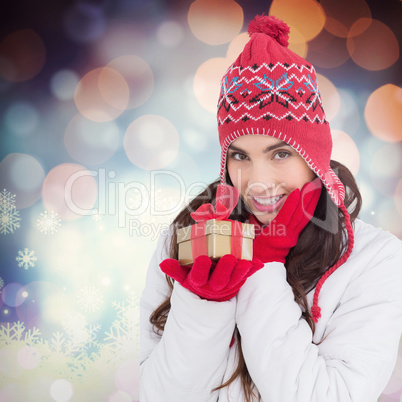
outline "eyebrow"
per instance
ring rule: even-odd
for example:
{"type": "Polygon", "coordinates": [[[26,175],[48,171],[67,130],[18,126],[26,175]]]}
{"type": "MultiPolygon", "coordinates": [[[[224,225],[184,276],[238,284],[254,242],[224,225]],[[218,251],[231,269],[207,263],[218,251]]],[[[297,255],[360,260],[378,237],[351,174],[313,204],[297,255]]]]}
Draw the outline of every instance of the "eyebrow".
{"type": "MultiPolygon", "coordinates": [[[[290,147],[290,145],[283,141],[280,142],[275,144],[268,147],[264,150],[263,149],[263,153],[267,153],[277,148],[284,146],[286,146],[290,147]]],[[[231,150],[245,154],[247,154],[247,152],[238,147],[234,146],[236,145],[231,144],[228,149],[231,150]]]]}

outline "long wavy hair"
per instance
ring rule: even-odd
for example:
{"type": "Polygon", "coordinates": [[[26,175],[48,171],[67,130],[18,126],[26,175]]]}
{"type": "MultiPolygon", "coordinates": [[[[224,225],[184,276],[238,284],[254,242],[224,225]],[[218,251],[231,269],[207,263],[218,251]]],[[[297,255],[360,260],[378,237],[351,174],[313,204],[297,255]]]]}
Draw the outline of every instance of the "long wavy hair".
{"type": "MultiPolygon", "coordinates": [[[[331,200],[324,186],[323,186],[313,219],[309,222],[301,233],[296,246],[291,249],[286,259],[285,265],[287,273],[287,280],[292,288],[295,300],[304,310],[302,314],[314,334],[315,330],[315,324],[310,313],[307,299],[307,295],[316,285],[323,273],[340,259],[347,245],[347,235],[345,227],[345,219],[343,213],[331,200]],[[316,225],[317,220],[325,223],[325,225],[316,225]]],[[[248,371],[241,348],[241,336],[236,326],[235,330],[237,341],[236,351],[237,357],[237,366],[230,378],[224,383],[210,391],[215,391],[230,385],[238,376],[240,378],[246,401],[250,402],[261,399],[248,371]]],[[[350,213],[351,223],[355,220],[359,213],[362,201],[360,193],[354,178],[348,168],[336,161],[331,161],[330,167],[334,170],[345,187],[346,193],[344,204],[350,213]]],[[[194,211],[201,205],[209,202],[214,203],[216,190],[220,180],[216,180],[195,198],[181,211],[173,222],[174,227],[181,228],[195,223],[189,213],[194,211]]],[[[170,310],[170,296],[150,315],[150,321],[156,333],[161,336],[170,310]]],[[[229,218],[243,222],[248,221],[249,213],[244,202],[240,200],[238,206],[229,218]]],[[[170,258],[178,259],[178,249],[176,233],[174,230],[169,246],[169,252],[170,258]]],[[[173,290],[173,280],[166,275],[166,279],[171,291],[173,290]]]]}

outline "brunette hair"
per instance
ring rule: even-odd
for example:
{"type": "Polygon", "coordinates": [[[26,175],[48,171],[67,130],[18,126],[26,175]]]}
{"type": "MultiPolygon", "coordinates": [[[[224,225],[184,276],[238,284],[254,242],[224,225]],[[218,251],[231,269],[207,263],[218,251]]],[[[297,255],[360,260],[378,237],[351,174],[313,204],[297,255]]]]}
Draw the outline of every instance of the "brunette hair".
{"type": "MultiPolygon", "coordinates": [[[[302,315],[310,327],[313,335],[315,331],[315,324],[310,313],[306,294],[313,289],[324,272],[338,261],[347,247],[347,233],[345,227],[345,218],[343,212],[334,204],[323,185],[319,200],[313,218],[300,234],[297,245],[291,249],[286,259],[285,265],[287,273],[287,280],[292,288],[295,300],[304,310],[302,315]],[[316,224],[324,221],[326,224],[316,224]]],[[[355,220],[360,211],[362,200],[358,187],[353,176],[347,167],[336,161],[331,161],[330,165],[345,187],[346,193],[344,204],[350,213],[351,223],[355,220]]],[[[241,337],[236,326],[238,364],[230,378],[224,383],[210,392],[229,386],[239,375],[247,402],[261,399],[248,371],[241,348],[241,337]]],[[[195,223],[189,214],[206,202],[214,202],[217,186],[220,180],[216,180],[195,198],[181,211],[173,222],[175,228],[184,227],[195,223]]],[[[161,336],[170,310],[170,295],[152,314],[150,320],[155,332],[161,336]]],[[[244,222],[248,220],[249,213],[244,203],[241,199],[238,206],[229,218],[244,222]]],[[[169,247],[170,258],[178,259],[177,233],[173,231],[169,247]]],[[[171,291],[173,290],[173,280],[166,275],[166,279],[171,291]]]]}

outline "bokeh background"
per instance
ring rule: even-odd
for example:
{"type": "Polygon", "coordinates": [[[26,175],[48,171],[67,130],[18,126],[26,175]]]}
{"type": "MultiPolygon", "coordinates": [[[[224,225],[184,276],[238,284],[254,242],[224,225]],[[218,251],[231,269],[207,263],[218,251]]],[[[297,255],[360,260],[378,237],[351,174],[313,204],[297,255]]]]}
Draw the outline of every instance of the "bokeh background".
{"type": "MultiPolygon", "coordinates": [[[[270,13],[282,19],[291,27],[290,48],[316,65],[319,84],[334,140],[333,158],[345,163],[356,175],[364,200],[361,218],[402,238],[402,114],[401,63],[402,2],[398,0],[377,1],[351,0],[278,0],[270,1],[194,0],[124,0],[30,1],[0,2],[0,245],[0,401],[95,401],[122,402],[139,400],[138,340],[139,330],[139,298],[144,285],[147,267],[158,238],[184,203],[219,175],[219,151],[215,113],[220,77],[246,44],[248,21],[257,14],[270,13]]],[[[380,400],[384,402],[402,401],[402,348],[393,375],[380,400]]]]}

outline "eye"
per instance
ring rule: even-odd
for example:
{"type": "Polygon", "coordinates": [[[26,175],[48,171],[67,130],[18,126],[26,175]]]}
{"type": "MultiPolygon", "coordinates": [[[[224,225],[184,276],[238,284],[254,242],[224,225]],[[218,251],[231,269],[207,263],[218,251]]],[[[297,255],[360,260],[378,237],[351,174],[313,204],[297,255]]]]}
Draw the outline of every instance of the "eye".
{"type": "Polygon", "coordinates": [[[291,152],[282,150],[280,150],[276,152],[274,156],[274,159],[278,159],[279,160],[285,159],[291,156],[291,152]]]}
{"type": "Polygon", "coordinates": [[[241,153],[235,152],[231,152],[229,155],[230,159],[232,159],[238,161],[242,161],[247,159],[248,158],[247,155],[241,153]]]}

